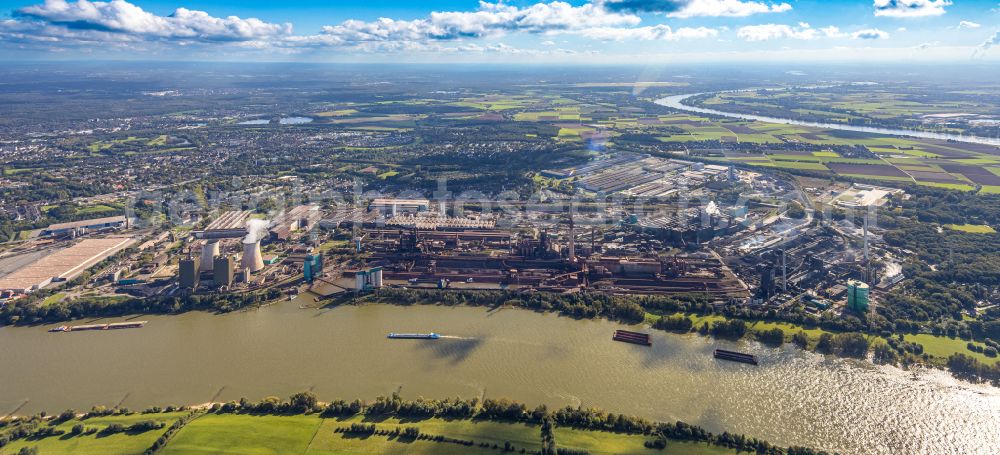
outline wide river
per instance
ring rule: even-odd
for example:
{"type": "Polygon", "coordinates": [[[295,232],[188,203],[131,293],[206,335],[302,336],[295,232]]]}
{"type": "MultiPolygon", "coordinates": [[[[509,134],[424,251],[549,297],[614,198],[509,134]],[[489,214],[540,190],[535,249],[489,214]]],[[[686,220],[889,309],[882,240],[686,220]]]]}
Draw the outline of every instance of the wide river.
{"type": "Polygon", "coordinates": [[[993,138],[969,135],[965,135],[876,127],[857,126],[834,123],[823,123],[739,113],[727,112],[712,109],[693,106],[683,103],[684,100],[703,93],[690,94],[676,95],[659,99],[655,103],[664,106],[683,111],[770,123],[785,124],[859,132],[897,136],[904,136],[928,139],[951,140],[963,142],[1000,146],[1000,138],[993,138]]]}
{"type": "Polygon", "coordinates": [[[398,391],[405,397],[506,397],[532,404],[590,406],[667,421],[682,420],[714,431],[729,430],[757,436],[782,445],[803,445],[852,453],[893,454],[1000,454],[1000,389],[961,382],[940,371],[908,372],[858,361],[826,358],[791,347],[771,348],[752,342],[729,343],[695,335],[677,335],[653,330],[652,348],[611,341],[612,332],[622,325],[607,321],[580,320],[516,309],[496,310],[468,307],[366,305],[302,310],[295,301],[250,311],[221,315],[191,313],[175,316],[144,316],[146,328],[95,332],[47,333],[48,327],[0,328],[0,414],[89,408],[92,404],[123,405],[137,410],[149,406],[289,395],[300,390],[313,390],[322,399],[372,398],[398,391]],[[751,351],[761,359],[759,367],[717,360],[710,355],[715,346],[751,351]],[[438,340],[387,340],[390,331],[435,331],[446,336],[438,340]]]}

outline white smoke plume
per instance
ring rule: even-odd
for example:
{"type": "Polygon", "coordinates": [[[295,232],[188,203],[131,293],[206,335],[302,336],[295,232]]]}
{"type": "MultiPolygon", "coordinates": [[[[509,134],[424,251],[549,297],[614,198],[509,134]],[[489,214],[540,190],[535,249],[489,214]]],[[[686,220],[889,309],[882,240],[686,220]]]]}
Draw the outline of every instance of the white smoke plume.
{"type": "Polygon", "coordinates": [[[255,243],[261,240],[267,233],[271,222],[270,220],[251,219],[246,222],[246,228],[248,232],[247,236],[243,239],[243,243],[255,243]]]}

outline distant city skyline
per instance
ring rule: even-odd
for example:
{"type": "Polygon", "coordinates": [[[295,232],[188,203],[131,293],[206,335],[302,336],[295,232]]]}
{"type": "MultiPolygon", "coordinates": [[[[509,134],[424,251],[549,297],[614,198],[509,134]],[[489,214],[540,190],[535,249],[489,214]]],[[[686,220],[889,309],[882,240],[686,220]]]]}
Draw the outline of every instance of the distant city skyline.
{"type": "Polygon", "coordinates": [[[300,1],[296,2],[155,0],[63,1],[0,0],[0,60],[55,60],[80,59],[343,62],[484,62],[488,63],[663,64],[687,62],[1000,62],[1000,3],[996,0],[631,0],[475,2],[455,0],[418,2],[300,1]]]}

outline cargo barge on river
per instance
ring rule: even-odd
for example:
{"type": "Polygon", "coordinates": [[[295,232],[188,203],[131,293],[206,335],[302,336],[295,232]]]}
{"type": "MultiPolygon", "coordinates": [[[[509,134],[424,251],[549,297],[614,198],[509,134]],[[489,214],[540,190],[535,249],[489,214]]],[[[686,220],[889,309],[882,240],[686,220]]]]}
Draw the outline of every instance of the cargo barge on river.
{"type": "Polygon", "coordinates": [[[720,349],[714,349],[714,358],[720,359],[756,365],[758,364],[758,360],[754,355],[720,349]]]}
{"type": "Polygon", "coordinates": [[[433,332],[429,333],[389,333],[386,338],[395,339],[430,339],[435,340],[440,338],[439,334],[433,332]]]}
{"type": "Polygon", "coordinates": [[[612,338],[615,341],[623,342],[648,346],[652,346],[650,335],[645,333],[635,332],[624,330],[616,330],[612,338]]]}
{"type": "Polygon", "coordinates": [[[126,329],[129,328],[142,328],[148,321],[135,321],[133,322],[107,323],[103,324],[94,324],[71,326],[67,326],[65,325],[49,329],[49,332],[68,332],[77,331],[100,330],[126,329]]]}

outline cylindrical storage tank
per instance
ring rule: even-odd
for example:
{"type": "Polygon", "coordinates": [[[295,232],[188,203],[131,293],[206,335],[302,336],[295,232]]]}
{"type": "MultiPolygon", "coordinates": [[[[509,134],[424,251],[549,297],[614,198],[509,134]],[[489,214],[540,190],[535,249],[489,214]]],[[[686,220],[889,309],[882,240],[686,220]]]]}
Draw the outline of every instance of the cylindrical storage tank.
{"type": "Polygon", "coordinates": [[[204,271],[214,271],[214,259],[220,255],[220,246],[218,241],[209,241],[203,244],[200,260],[200,269],[204,271]]]}
{"type": "Polygon", "coordinates": [[[243,243],[244,251],[242,262],[243,268],[250,272],[256,272],[264,268],[264,264],[260,249],[260,241],[251,243],[247,242],[243,243]]]}
{"type": "Polygon", "coordinates": [[[355,289],[364,291],[367,279],[366,272],[360,271],[355,274],[356,280],[356,285],[355,289]]]}
{"type": "Polygon", "coordinates": [[[376,268],[371,271],[372,275],[372,284],[374,288],[381,288],[383,284],[382,283],[382,268],[376,268]]]}

